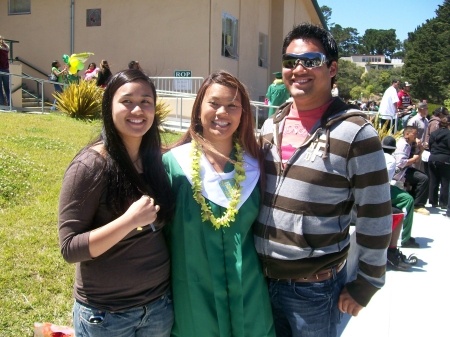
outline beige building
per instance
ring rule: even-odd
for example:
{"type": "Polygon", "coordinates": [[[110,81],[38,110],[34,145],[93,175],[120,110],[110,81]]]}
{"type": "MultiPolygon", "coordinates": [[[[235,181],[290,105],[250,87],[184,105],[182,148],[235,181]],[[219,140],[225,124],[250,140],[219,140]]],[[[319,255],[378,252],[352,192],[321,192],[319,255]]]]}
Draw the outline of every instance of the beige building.
{"type": "Polygon", "coordinates": [[[352,55],[348,57],[341,57],[340,59],[346,60],[356,64],[357,66],[364,67],[366,72],[372,69],[390,69],[404,66],[401,59],[392,59],[390,63],[386,63],[385,55],[352,55]]]}
{"type": "MultiPolygon", "coordinates": [[[[325,22],[316,0],[104,0],[0,0],[0,34],[6,39],[17,41],[12,48],[13,57],[21,59],[22,72],[31,76],[44,78],[50,73],[52,60],[58,60],[63,64],[61,55],[85,52],[95,53],[88,61],[99,64],[102,59],[107,60],[113,73],[126,68],[129,61],[138,60],[145,71],[151,76],[173,76],[177,70],[189,71],[192,77],[205,77],[212,71],[218,69],[228,70],[246,84],[253,100],[262,100],[269,84],[273,81],[273,72],[280,71],[282,40],[295,23],[310,22],[324,26],[325,22]]],[[[46,85],[45,98],[51,99],[52,85],[46,85]]]]}

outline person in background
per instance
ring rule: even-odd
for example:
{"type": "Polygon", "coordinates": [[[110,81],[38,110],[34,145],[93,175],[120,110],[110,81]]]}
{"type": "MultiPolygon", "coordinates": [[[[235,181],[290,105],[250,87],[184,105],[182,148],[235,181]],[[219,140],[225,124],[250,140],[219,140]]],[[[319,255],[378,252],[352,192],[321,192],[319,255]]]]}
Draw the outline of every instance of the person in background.
{"type": "Polygon", "coordinates": [[[386,136],[382,141],[382,145],[387,167],[389,179],[391,183],[390,189],[391,195],[391,204],[395,209],[399,209],[404,214],[403,221],[403,225],[398,229],[393,229],[393,235],[388,250],[388,263],[395,267],[405,270],[405,265],[399,263],[400,261],[409,266],[410,262],[397,247],[397,242],[401,231],[402,239],[402,247],[407,248],[420,248],[420,246],[415,239],[411,237],[413,223],[414,209],[414,198],[407,192],[395,185],[394,175],[397,168],[395,157],[392,155],[395,151],[397,146],[395,138],[391,136],[386,136]]]}
{"type": "MultiPolygon", "coordinates": [[[[283,83],[282,76],[281,72],[274,72],[275,78],[274,82],[270,85],[266,94],[266,98],[268,99],[268,105],[272,105],[277,106],[281,105],[286,102],[286,101],[290,96],[289,92],[286,88],[285,84],[283,83]]],[[[269,108],[268,117],[272,116],[275,112],[277,108],[269,108]]]]}
{"type": "Polygon", "coordinates": [[[142,71],[143,71],[139,63],[139,61],[130,61],[128,65],[128,68],[131,69],[136,69],[142,71]]]}
{"type": "Polygon", "coordinates": [[[259,181],[262,156],[254,135],[254,123],[248,92],[240,81],[228,72],[220,70],[209,75],[200,88],[192,109],[190,128],[171,150],[163,155],[163,161],[172,184],[172,191],[177,197],[174,219],[166,228],[172,262],[172,284],[175,318],[172,336],[195,337],[275,337],[274,325],[267,286],[253,242],[253,225],[258,213],[262,195],[260,190],[259,181]]]}
{"type": "MultiPolygon", "coordinates": [[[[0,75],[0,105],[10,105],[11,94],[10,89],[10,79],[8,75],[0,75]],[[4,91],[5,97],[3,94],[4,91]]],[[[2,36],[0,36],[0,72],[9,73],[9,49],[10,51],[8,44],[4,40],[2,36]]]]}
{"type": "MultiPolygon", "coordinates": [[[[428,127],[429,122],[427,118],[428,114],[428,107],[427,103],[420,102],[418,106],[418,110],[416,115],[408,120],[407,125],[411,126],[415,126],[417,129],[417,137],[420,141],[423,146],[425,142],[426,131],[428,127]]],[[[417,161],[413,166],[417,169],[425,173],[426,173],[423,161],[420,156],[418,163],[417,161]]]]}
{"type": "Polygon", "coordinates": [[[423,146],[421,142],[417,137],[417,127],[408,125],[403,129],[403,137],[401,137],[397,143],[395,151],[393,155],[395,157],[397,167],[394,179],[401,182],[408,182],[412,187],[412,191],[410,192],[414,198],[414,212],[425,215],[429,215],[430,213],[425,207],[428,198],[429,178],[421,171],[413,167],[413,164],[419,162],[423,150],[423,146]]]}
{"type": "Polygon", "coordinates": [[[101,69],[97,68],[96,63],[93,62],[89,64],[88,68],[85,72],[84,76],[84,80],[88,81],[97,79],[98,73],[100,70],[101,69]]]}
{"type": "Polygon", "coordinates": [[[406,126],[408,125],[408,121],[413,117],[417,115],[417,113],[416,104],[414,104],[413,103],[412,108],[408,113],[401,118],[401,122],[399,122],[399,124],[401,123],[402,129],[406,126]]]}
{"type": "MultiPolygon", "coordinates": [[[[429,172],[429,165],[427,161],[430,153],[429,144],[429,138],[431,133],[439,129],[439,123],[442,118],[446,118],[448,115],[448,109],[443,106],[439,107],[434,110],[428,123],[428,126],[425,133],[425,137],[423,145],[424,145],[424,155],[422,155],[422,160],[423,158],[424,164],[425,174],[430,177],[429,172]]],[[[444,208],[446,207],[446,203],[442,204],[437,202],[437,195],[432,192],[430,187],[429,200],[430,204],[437,206],[438,204],[444,208]]]]}
{"type": "Polygon", "coordinates": [[[333,89],[332,87],[331,92],[332,97],[339,97],[339,93],[338,84],[336,81],[333,85],[333,89]]]}
{"type": "Polygon", "coordinates": [[[375,105],[375,101],[369,101],[368,104],[368,111],[370,112],[374,112],[378,111],[378,107],[375,105]]]}
{"type": "Polygon", "coordinates": [[[173,312],[170,288],[170,255],[162,229],[172,216],[174,204],[168,179],[161,160],[161,143],[157,120],[155,116],[156,90],[151,80],[140,71],[126,69],[112,77],[105,90],[102,102],[103,129],[99,137],[79,152],[72,161],[65,173],[59,200],[59,210],[58,229],[61,254],[68,263],[76,263],[74,291],[73,323],[76,337],[133,336],[147,336],[168,337],[173,323],[173,312]]]}
{"type": "Polygon", "coordinates": [[[108,62],[106,60],[102,60],[100,64],[100,71],[98,72],[97,79],[97,86],[101,87],[102,88],[106,88],[106,86],[108,82],[109,79],[112,75],[108,62]]]}
{"type": "Polygon", "coordinates": [[[384,92],[380,105],[379,110],[379,114],[381,125],[382,127],[388,121],[388,129],[392,128],[393,124],[397,116],[397,104],[399,100],[397,93],[398,88],[401,81],[394,79],[391,86],[384,92]]]}
{"type": "MultiPolygon", "coordinates": [[[[398,97],[399,101],[397,102],[398,114],[398,118],[403,120],[404,117],[410,115],[414,107],[412,103],[411,97],[409,93],[410,91],[411,85],[410,83],[406,81],[403,86],[403,87],[398,93],[398,97]]],[[[403,127],[407,125],[405,124],[404,123],[403,127]]]]}
{"type": "Polygon", "coordinates": [[[73,84],[71,83],[79,84],[79,82],[81,78],[80,74],[79,76],[79,72],[78,70],[75,74],[70,74],[72,73],[68,72],[66,79],[67,77],[67,84],[73,84]]]}
{"type": "MultiPolygon", "coordinates": [[[[55,91],[59,93],[63,92],[64,78],[64,76],[68,73],[68,69],[66,64],[62,70],[58,69],[62,66],[61,65],[59,61],[56,60],[52,62],[52,67],[51,71],[57,78],[57,80],[58,84],[54,83],[54,87],[55,91]]],[[[56,106],[55,106],[57,101],[55,97],[55,99],[53,105],[50,110],[56,110],[56,106]]]]}
{"type": "Polygon", "coordinates": [[[385,160],[377,132],[361,111],[350,111],[353,107],[331,96],[331,88],[338,71],[338,46],[332,35],[321,27],[305,23],[294,27],[286,36],[282,49],[282,77],[293,99],[292,103],[282,104],[272,118],[265,121],[260,133],[260,142],[265,154],[266,190],[254,231],[255,245],[263,265],[263,270],[268,279],[277,337],[293,336],[336,337],[338,325],[345,312],[355,317],[383,284],[386,267],[386,252],[391,238],[392,216],[390,192],[385,160]],[[357,278],[348,282],[346,261],[350,245],[350,229],[353,207],[356,211],[356,241],[358,245],[357,278]]]}
{"type": "Polygon", "coordinates": [[[438,206],[443,209],[446,209],[446,216],[450,216],[449,197],[450,171],[450,130],[448,129],[449,123],[448,117],[446,116],[439,121],[439,128],[431,133],[429,139],[429,146],[430,150],[429,163],[430,185],[429,201],[433,208],[438,206]],[[439,185],[441,186],[439,196],[438,198],[439,185]]]}

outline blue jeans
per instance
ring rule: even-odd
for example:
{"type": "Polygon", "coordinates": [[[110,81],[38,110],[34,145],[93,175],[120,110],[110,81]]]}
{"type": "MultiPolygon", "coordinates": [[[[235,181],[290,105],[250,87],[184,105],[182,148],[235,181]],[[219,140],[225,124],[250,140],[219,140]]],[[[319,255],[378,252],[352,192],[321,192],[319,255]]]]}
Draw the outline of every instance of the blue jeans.
{"type": "MultiPolygon", "coordinates": [[[[5,105],[10,104],[10,79],[8,75],[0,75],[0,105],[5,105]],[[7,101],[4,100],[3,91],[5,92],[7,101]],[[2,87],[3,85],[3,89],[2,91],[2,87]]],[[[9,69],[0,69],[0,72],[8,72],[9,74],[9,69]]]]}
{"type": "MultiPolygon", "coordinates": [[[[54,87],[55,91],[60,93],[64,91],[63,90],[62,85],[58,84],[54,84],[54,87]]],[[[57,101],[55,97],[55,99],[53,105],[51,108],[51,110],[55,110],[56,108],[55,106],[57,101]]]]}
{"type": "Polygon", "coordinates": [[[337,335],[337,327],[341,320],[343,315],[338,308],[338,301],[341,292],[346,283],[347,277],[347,265],[338,274],[333,267],[333,275],[330,279],[320,282],[297,282],[270,280],[269,287],[276,332],[277,337],[333,337],[337,335]]]}
{"type": "Polygon", "coordinates": [[[119,312],[106,312],[76,301],[73,308],[73,321],[76,337],[150,337],[169,337],[173,323],[173,313],[172,296],[169,290],[165,295],[147,305],[133,308],[119,312]]]}

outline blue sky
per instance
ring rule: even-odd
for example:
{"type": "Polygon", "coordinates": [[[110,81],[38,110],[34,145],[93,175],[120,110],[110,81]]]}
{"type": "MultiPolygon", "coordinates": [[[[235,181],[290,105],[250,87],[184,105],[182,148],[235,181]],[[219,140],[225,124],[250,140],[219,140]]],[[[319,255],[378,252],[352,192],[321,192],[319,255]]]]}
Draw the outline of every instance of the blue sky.
{"type": "Polygon", "coordinates": [[[352,0],[317,0],[320,7],[326,5],[332,9],[332,13],[330,22],[341,25],[343,28],[352,27],[358,30],[359,36],[363,36],[366,29],[396,29],[397,38],[401,41],[406,40],[409,32],[413,32],[416,28],[427,20],[436,17],[435,11],[437,10],[438,6],[443,4],[445,0],[411,0],[407,1],[385,0],[370,1],[352,0]]]}

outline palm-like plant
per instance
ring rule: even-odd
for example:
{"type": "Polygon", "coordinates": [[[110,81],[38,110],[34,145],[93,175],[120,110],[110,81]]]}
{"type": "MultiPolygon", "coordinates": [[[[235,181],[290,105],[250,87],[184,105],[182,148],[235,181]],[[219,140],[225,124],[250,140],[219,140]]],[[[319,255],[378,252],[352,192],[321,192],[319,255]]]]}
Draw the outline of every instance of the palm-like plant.
{"type": "Polygon", "coordinates": [[[171,111],[171,110],[168,104],[158,99],[155,108],[155,115],[158,121],[159,128],[161,132],[165,132],[165,130],[162,125],[166,120],[167,117],[171,111]]]}
{"type": "Polygon", "coordinates": [[[56,92],[52,95],[56,98],[56,109],[64,113],[73,118],[82,119],[95,119],[101,117],[101,106],[103,90],[96,85],[95,81],[88,81],[80,80],[80,83],[71,83],[66,86],[63,92],[56,92]]]}
{"type": "Polygon", "coordinates": [[[404,130],[398,130],[394,135],[393,132],[394,126],[393,124],[391,128],[388,128],[389,121],[386,122],[382,125],[381,126],[378,113],[372,121],[372,123],[374,127],[378,134],[380,141],[385,137],[389,135],[393,137],[397,140],[402,137],[403,131],[404,130]]]}

